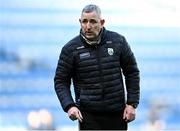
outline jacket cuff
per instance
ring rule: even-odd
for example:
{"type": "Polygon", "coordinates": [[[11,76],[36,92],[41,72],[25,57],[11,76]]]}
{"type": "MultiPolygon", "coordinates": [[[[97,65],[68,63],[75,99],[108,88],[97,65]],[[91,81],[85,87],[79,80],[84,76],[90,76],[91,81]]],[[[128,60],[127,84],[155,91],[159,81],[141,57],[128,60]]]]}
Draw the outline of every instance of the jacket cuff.
{"type": "Polygon", "coordinates": [[[65,112],[69,112],[67,111],[72,107],[78,107],[74,104],[71,104],[67,106],[66,107],[64,110],[65,112]]]}
{"type": "Polygon", "coordinates": [[[132,107],[136,109],[138,106],[138,104],[136,103],[127,103],[127,105],[131,105],[132,107]]]}

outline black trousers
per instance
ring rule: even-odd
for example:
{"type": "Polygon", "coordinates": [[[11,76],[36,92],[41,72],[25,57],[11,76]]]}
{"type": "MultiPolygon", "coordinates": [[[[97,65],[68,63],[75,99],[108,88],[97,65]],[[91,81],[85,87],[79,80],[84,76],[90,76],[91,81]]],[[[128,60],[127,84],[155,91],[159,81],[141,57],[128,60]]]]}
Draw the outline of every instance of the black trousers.
{"type": "Polygon", "coordinates": [[[81,111],[83,118],[82,122],[79,122],[79,130],[127,130],[127,126],[128,126],[126,121],[123,118],[123,111],[115,113],[92,113],[84,111],[81,111]]]}

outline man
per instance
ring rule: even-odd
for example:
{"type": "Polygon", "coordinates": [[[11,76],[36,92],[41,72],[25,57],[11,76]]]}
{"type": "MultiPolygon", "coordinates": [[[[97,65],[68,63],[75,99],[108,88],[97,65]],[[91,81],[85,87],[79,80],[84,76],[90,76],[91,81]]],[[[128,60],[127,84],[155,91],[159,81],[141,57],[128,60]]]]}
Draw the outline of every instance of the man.
{"type": "Polygon", "coordinates": [[[116,129],[127,130],[127,123],[135,119],[135,109],[139,103],[139,95],[140,91],[139,82],[139,70],[134,56],[128,44],[123,36],[117,33],[110,31],[106,30],[104,27],[105,20],[101,18],[101,12],[99,7],[95,5],[86,5],[82,11],[81,17],[79,20],[81,27],[80,34],[67,43],[62,49],[59,59],[54,80],[55,84],[55,90],[62,106],[65,112],[67,112],[70,119],[73,120],[79,119],[79,126],[80,130],[105,130],[107,129],[112,130],[116,129]],[[73,99],[70,91],[71,79],[73,80],[74,89],[75,93],[75,102],[73,99]],[[125,78],[125,87],[124,89],[123,78],[123,74],[125,78]],[[127,93],[124,92],[126,88],[127,93]]]}

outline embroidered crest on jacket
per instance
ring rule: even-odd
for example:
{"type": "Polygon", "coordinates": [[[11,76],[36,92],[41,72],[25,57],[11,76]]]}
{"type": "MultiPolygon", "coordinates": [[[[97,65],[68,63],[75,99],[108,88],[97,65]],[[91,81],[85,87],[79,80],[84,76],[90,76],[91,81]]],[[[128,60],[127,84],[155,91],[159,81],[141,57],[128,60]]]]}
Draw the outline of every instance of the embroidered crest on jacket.
{"type": "Polygon", "coordinates": [[[109,55],[113,55],[114,53],[114,52],[113,48],[107,48],[108,52],[109,55]]]}

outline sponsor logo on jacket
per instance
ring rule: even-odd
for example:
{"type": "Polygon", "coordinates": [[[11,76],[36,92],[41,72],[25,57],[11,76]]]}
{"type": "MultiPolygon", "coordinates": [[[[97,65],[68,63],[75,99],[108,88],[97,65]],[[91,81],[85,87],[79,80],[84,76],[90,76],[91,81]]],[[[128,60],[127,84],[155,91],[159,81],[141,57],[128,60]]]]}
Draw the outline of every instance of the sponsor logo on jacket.
{"type": "Polygon", "coordinates": [[[90,57],[90,53],[88,52],[84,52],[86,53],[81,53],[80,55],[80,59],[82,59],[90,57]]]}

